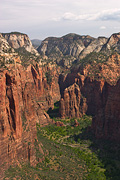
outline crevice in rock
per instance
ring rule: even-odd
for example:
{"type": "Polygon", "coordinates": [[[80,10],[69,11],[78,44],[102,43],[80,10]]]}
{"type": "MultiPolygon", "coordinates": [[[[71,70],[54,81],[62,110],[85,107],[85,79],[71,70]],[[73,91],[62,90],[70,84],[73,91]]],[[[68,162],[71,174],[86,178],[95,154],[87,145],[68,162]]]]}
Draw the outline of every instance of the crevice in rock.
{"type": "Polygon", "coordinates": [[[7,88],[6,93],[9,100],[9,105],[10,113],[12,121],[11,124],[12,122],[12,126],[15,131],[16,129],[15,116],[15,104],[13,96],[12,89],[11,88],[7,88]],[[9,92],[9,93],[8,94],[8,92],[9,92]]]}
{"type": "Polygon", "coordinates": [[[28,160],[30,163],[30,146],[28,144],[28,160]]]}
{"type": "Polygon", "coordinates": [[[12,81],[10,76],[6,73],[6,85],[9,86],[11,85],[12,81]]]}
{"type": "Polygon", "coordinates": [[[10,148],[8,143],[8,153],[9,155],[10,148]]]}
{"type": "Polygon", "coordinates": [[[34,68],[31,66],[31,70],[34,82],[35,86],[36,85],[36,81],[35,81],[37,78],[37,74],[34,68]]]}
{"type": "Polygon", "coordinates": [[[3,118],[0,120],[2,132],[4,133],[4,119],[3,118]]]}
{"type": "Polygon", "coordinates": [[[8,98],[9,102],[9,106],[11,119],[12,120],[10,123],[10,119],[8,109],[7,111],[9,119],[8,117],[8,119],[9,123],[15,131],[16,129],[15,114],[15,104],[13,96],[12,86],[11,85],[12,81],[10,76],[7,74],[6,75],[6,87],[7,85],[6,91],[6,95],[8,98]]]}
{"type": "Polygon", "coordinates": [[[8,119],[9,125],[11,125],[10,120],[10,118],[8,108],[6,108],[8,119]]]}

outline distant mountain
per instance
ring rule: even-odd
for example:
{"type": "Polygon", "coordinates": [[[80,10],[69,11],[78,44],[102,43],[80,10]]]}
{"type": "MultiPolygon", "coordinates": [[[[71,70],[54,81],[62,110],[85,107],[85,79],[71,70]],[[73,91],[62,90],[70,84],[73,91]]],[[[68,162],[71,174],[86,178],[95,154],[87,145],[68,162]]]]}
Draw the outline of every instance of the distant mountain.
{"type": "Polygon", "coordinates": [[[110,36],[107,41],[105,45],[103,46],[102,51],[109,51],[109,52],[114,50],[115,51],[119,53],[120,53],[120,31],[119,33],[115,33],[110,36]]]}
{"type": "Polygon", "coordinates": [[[88,54],[92,52],[99,52],[106,43],[108,39],[106,37],[102,37],[94,38],[90,36],[82,36],[72,33],[71,33],[59,38],[53,37],[49,37],[44,40],[38,48],[38,52],[41,53],[46,54],[44,55],[50,56],[54,54],[56,55],[59,54],[59,56],[65,55],[69,55],[79,59],[83,58],[88,54]]]}
{"type": "Polygon", "coordinates": [[[39,54],[36,49],[32,46],[32,43],[29,38],[28,35],[18,32],[13,32],[9,33],[4,33],[0,34],[2,35],[5,40],[6,38],[6,40],[13,49],[15,49],[24,48],[24,49],[32,54],[39,55],[39,54]]]}
{"type": "Polygon", "coordinates": [[[31,40],[33,47],[37,49],[41,44],[42,40],[37,39],[33,39],[31,40]]]}

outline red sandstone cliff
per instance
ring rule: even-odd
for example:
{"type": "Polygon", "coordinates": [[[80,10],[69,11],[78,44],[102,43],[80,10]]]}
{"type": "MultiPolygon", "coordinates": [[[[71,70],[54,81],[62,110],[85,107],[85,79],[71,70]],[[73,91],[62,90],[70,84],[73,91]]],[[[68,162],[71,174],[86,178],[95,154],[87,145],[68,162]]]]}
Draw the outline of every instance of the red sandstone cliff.
{"type": "Polygon", "coordinates": [[[62,83],[64,87],[65,84],[69,86],[65,89],[62,87],[61,86],[61,91],[62,97],[60,101],[60,111],[61,117],[81,117],[82,115],[86,113],[94,116],[99,108],[100,107],[102,106],[101,93],[102,95],[102,89],[104,85],[104,80],[99,80],[101,81],[94,80],[89,77],[85,77],[85,76],[78,74],[80,73],[74,74],[76,73],[72,73],[68,75],[64,81],[60,82],[61,85],[62,83]],[[73,85],[70,85],[70,86],[67,84],[72,84],[73,82],[73,85]],[[67,81],[68,82],[64,84],[63,83],[67,81]],[[69,110],[69,114],[68,112],[69,110]]]}
{"type": "MultiPolygon", "coordinates": [[[[90,66],[83,69],[84,71],[83,76],[78,73],[80,69],[78,68],[76,73],[72,73],[65,75],[61,74],[59,78],[60,90],[61,91],[60,110],[61,117],[81,117],[81,115],[86,113],[93,116],[92,128],[96,136],[101,138],[112,139],[120,141],[120,123],[119,125],[120,119],[120,80],[117,80],[120,74],[120,69],[119,67],[120,63],[120,59],[119,55],[114,54],[111,58],[109,58],[107,63],[102,65],[102,68],[100,68],[100,72],[103,78],[104,75],[104,79],[101,78],[97,72],[98,77],[97,78],[94,76],[90,77],[89,74],[90,70],[90,66]],[[114,84],[115,85],[110,85],[110,84],[114,84]]],[[[99,63],[97,66],[96,64],[96,70],[100,65],[99,63]]]]}
{"type": "Polygon", "coordinates": [[[101,138],[105,138],[117,141],[120,141],[120,80],[115,84],[117,85],[112,86],[107,83],[106,82],[103,88],[102,99],[103,106],[102,106],[98,109],[96,114],[94,118],[93,119],[92,124],[92,128],[96,136],[96,137],[101,138]]]}
{"type": "Polygon", "coordinates": [[[78,118],[82,116],[87,110],[86,98],[83,97],[80,90],[79,86],[75,83],[74,84],[65,89],[64,92],[63,98],[61,98],[60,103],[60,114],[62,118],[67,117],[76,117],[78,118]]]}
{"type": "MultiPolygon", "coordinates": [[[[36,64],[36,68],[31,65],[26,69],[18,63],[15,68],[14,65],[10,65],[8,70],[2,70],[1,68],[0,75],[0,167],[2,172],[1,177],[3,174],[3,169],[9,168],[9,165],[16,164],[23,161],[25,162],[28,161],[34,165],[36,162],[35,150],[34,143],[37,138],[36,131],[36,122],[41,125],[45,125],[52,122],[48,114],[44,111],[53,106],[55,101],[60,99],[60,95],[59,90],[59,86],[56,82],[58,77],[56,68],[51,66],[47,67],[41,68],[36,64]],[[45,75],[46,69],[49,69],[52,77],[52,81],[48,85],[45,75]],[[53,69],[54,68],[54,72],[53,69]]],[[[41,153],[43,153],[42,148],[39,146],[41,153]]]]}

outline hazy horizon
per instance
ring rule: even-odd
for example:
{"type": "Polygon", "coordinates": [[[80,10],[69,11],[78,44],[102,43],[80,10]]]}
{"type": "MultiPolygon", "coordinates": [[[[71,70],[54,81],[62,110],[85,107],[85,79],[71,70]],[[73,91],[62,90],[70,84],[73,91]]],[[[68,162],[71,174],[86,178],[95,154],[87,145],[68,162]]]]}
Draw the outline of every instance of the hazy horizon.
{"type": "Polygon", "coordinates": [[[81,35],[89,35],[93,37],[97,37],[102,36],[108,37],[112,34],[120,31],[120,2],[117,0],[105,0],[107,1],[102,0],[98,1],[99,0],[73,0],[75,1],[69,0],[55,0],[51,1],[47,0],[10,0],[5,0],[0,2],[0,22],[1,26],[0,31],[2,33],[6,33],[16,31],[27,34],[31,39],[38,39],[42,40],[49,36],[59,37],[63,36],[69,33],[75,33],[81,35]]]}

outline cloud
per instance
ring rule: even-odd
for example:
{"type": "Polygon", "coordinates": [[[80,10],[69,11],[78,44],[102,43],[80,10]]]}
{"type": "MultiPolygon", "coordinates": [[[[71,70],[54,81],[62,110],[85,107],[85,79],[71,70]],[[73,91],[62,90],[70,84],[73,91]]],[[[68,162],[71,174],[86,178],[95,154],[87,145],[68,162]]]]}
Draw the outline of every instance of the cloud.
{"type": "Polygon", "coordinates": [[[93,15],[91,14],[86,14],[76,15],[72,13],[68,12],[64,14],[61,19],[66,20],[78,20],[76,21],[81,20],[92,20],[93,19],[93,15]]]}
{"type": "Polygon", "coordinates": [[[55,18],[52,19],[55,21],[59,21],[63,20],[68,21],[73,21],[86,20],[92,20],[93,19],[93,15],[91,14],[85,14],[77,15],[70,12],[68,12],[64,13],[61,17],[55,18]]]}
{"type": "Polygon", "coordinates": [[[106,10],[101,13],[101,15],[99,15],[98,19],[104,21],[110,21],[108,20],[116,21],[120,21],[120,9],[109,9],[111,10],[106,10]]]}
{"type": "Polygon", "coordinates": [[[75,14],[68,12],[67,12],[63,15],[62,19],[67,20],[76,20],[76,16],[77,17],[75,14]]]}
{"type": "Polygon", "coordinates": [[[99,28],[103,30],[107,28],[105,26],[101,26],[101,27],[99,28]]]}
{"type": "Polygon", "coordinates": [[[116,27],[112,27],[115,29],[120,29],[120,26],[114,26],[116,27]]]}
{"type": "Polygon", "coordinates": [[[101,21],[120,21],[120,9],[107,9],[109,10],[104,10],[100,12],[92,14],[88,13],[90,14],[83,14],[77,15],[73,13],[69,12],[64,13],[61,17],[55,18],[53,18],[53,20],[58,21],[62,20],[73,21],[85,20],[90,21],[98,20],[101,21]]]}

